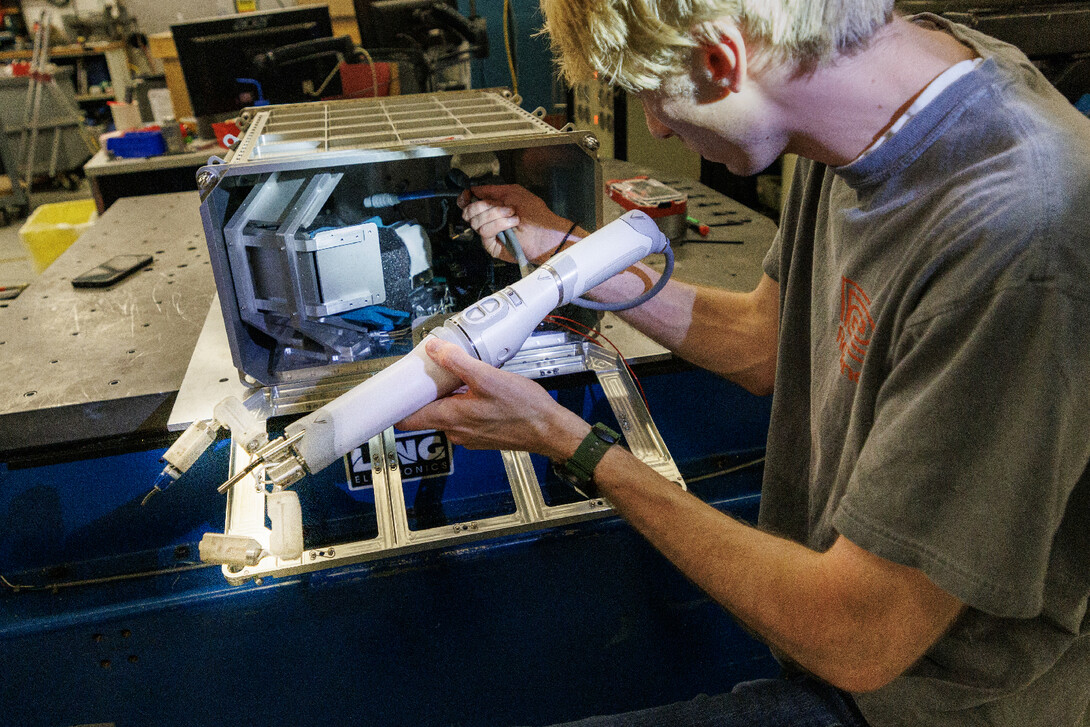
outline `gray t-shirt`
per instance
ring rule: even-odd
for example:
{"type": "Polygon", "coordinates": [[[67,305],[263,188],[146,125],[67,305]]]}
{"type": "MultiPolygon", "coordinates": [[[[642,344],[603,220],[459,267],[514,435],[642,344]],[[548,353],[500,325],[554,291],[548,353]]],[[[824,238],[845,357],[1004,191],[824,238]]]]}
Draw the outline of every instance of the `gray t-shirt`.
{"type": "Polygon", "coordinates": [[[873,153],[838,169],[802,160],[797,167],[779,234],[765,262],[765,271],[781,285],[780,347],[760,520],[762,527],[823,551],[840,535],[882,557],[917,569],[970,606],[964,616],[919,662],[885,688],[856,698],[872,725],[1075,725],[1090,696],[1090,367],[1090,121],[1078,114],[1015,48],[930,16],[922,16],[972,46],[984,61],[950,86],[873,153]]]}

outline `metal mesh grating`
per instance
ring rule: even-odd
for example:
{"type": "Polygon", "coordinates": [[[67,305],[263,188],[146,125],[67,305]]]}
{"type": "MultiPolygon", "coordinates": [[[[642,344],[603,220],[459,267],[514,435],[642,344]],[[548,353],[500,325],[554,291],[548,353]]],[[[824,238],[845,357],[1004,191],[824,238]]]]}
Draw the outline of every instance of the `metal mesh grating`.
{"type": "Polygon", "coordinates": [[[328,152],[434,144],[443,142],[559,132],[499,93],[488,91],[425,94],[399,97],[288,105],[257,111],[233,158],[233,162],[266,160],[328,152]]]}

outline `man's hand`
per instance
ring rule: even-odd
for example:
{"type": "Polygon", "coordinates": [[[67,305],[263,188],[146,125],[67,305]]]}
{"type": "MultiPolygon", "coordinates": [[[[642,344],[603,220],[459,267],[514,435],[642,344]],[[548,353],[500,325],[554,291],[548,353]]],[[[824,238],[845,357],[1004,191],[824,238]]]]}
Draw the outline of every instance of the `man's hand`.
{"type": "MultiPolygon", "coordinates": [[[[497,237],[501,232],[514,229],[528,259],[536,263],[541,263],[554,251],[573,224],[556,214],[538,197],[519,185],[477,186],[458,197],[457,203],[463,210],[463,218],[480,234],[486,251],[494,257],[513,262],[513,258],[497,237]]],[[[578,240],[587,233],[581,230],[571,238],[578,240]]]]}
{"type": "Polygon", "coordinates": [[[436,363],[461,379],[467,385],[450,396],[431,403],[396,425],[400,430],[437,429],[446,432],[451,442],[473,449],[492,449],[536,452],[558,460],[571,456],[590,428],[582,419],[556,402],[540,385],[520,375],[501,371],[468,355],[459,346],[433,339],[426,346],[427,353],[436,363]]]}

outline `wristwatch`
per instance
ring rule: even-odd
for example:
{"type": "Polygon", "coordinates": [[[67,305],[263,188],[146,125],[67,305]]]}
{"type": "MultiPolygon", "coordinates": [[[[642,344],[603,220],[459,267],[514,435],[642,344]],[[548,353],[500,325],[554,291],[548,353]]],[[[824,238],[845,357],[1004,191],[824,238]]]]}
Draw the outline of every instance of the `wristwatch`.
{"type": "Polygon", "coordinates": [[[557,477],[574,488],[578,492],[589,499],[598,497],[598,490],[593,480],[594,470],[607,451],[620,440],[620,435],[600,422],[593,425],[592,429],[582,441],[572,457],[559,463],[554,463],[553,468],[557,477]]]}

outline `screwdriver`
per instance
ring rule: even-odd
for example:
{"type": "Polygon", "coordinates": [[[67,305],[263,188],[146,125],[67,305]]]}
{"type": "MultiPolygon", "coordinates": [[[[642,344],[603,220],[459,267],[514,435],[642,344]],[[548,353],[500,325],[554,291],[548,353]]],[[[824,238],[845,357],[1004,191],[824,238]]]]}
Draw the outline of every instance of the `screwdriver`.
{"type": "Polygon", "coordinates": [[[691,215],[687,215],[686,220],[690,228],[698,232],[702,236],[707,236],[711,228],[707,225],[702,223],[691,215]]]}

